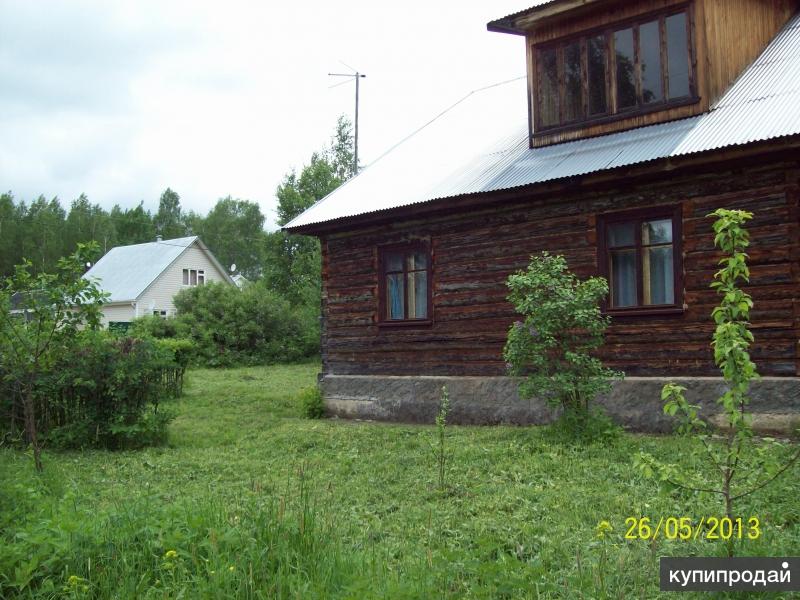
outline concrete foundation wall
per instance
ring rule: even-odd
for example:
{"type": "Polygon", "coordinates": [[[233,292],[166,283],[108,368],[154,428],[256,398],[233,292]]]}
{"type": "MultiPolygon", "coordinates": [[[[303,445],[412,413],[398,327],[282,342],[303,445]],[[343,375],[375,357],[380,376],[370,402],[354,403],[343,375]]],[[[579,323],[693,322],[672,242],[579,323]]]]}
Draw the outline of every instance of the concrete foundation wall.
{"type": "MultiPolygon", "coordinates": [[[[541,400],[520,400],[517,380],[507,377],[365,376],[327,375],[320,379],[328,415],[345,418],[432,424],[438,409],[442,385],[447,385],[451,401],[449,423],[482,425],[505,424],[544,424],[553,420],[558,414],[541,400]]],[[[674,382],[687,388],[687,401],[701,406],[701,415],[713,421],[721,415],[716,400],[726,390],[722,378],[702,377],[670,378],[646,377],[630,377],[615,384],[612,392],[597,401],[610,416],[628,430],[648,432],[671,432],[676,420],[663,414],[663,403],[659,397],[664,384],[674,382]]],[[[750,410],[755,414],[755,427],[760,430],[786,433],[800,424],[800,378],[765,377],[752,385],[750,410]]]]}

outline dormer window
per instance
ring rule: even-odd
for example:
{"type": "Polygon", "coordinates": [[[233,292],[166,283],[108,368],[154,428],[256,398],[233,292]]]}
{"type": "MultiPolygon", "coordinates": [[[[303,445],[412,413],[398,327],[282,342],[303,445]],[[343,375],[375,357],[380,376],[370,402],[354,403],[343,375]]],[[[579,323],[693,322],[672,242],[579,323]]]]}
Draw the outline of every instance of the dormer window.
{"type": "Polygon", "coordinates": [[[692,39],[687,10],[683,9],[645,17],[581,35],[534,47],[536,66],[536,89],[535,132],[550,131],[595,121],[607,121],[697,101],[694,85],[692,39]]]}

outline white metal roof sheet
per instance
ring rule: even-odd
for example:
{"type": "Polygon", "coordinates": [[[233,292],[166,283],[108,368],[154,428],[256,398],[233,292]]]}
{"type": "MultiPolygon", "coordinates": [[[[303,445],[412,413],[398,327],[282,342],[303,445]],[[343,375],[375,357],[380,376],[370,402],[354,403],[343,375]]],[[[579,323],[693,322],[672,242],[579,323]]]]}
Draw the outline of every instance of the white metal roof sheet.
{"type": "Polygon", "coordinates": [[[670,157],[674,157],[800,134],[800,14],[797,14],[709,112],[691,118],[535,149],[528,148],[526,81],[522,78],[473,92],[391,149],[352,179],[312,206],[285,226],[288,230],[449,197],[515,188],[670,157]]]}
{"type": "Polygon", "coordinates": [[[108,303],[135,301],[144,291],[161,273],[191,245],[198,240],[197,236],[187,237],[126,246],[115,247],[102,257],[83,277],[90,279],[95,278],[104,292],[110,294],[108,303]]]}

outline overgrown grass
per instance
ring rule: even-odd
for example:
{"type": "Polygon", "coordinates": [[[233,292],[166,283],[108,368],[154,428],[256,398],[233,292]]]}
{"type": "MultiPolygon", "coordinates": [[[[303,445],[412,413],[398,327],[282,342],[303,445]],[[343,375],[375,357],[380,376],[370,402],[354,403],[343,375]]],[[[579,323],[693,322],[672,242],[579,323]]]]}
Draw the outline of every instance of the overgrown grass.
{"type": "MultiPolygon", "coordinates": [[[[170,428],[170,446],[133,452],[45,453],[45,474],[36,477],[27,455],[0,449],[0,597],[193,598],[657,598],[659,555],[724,555],[724,545],[711,542],[624,541],[625,519],[630,516],[709,516],[720,512],[715,498],[681,493],[662,495],[631,469],[632,456],[641,448],[667,460],[679,459],[687,440],[628,434],[606,443],[583,446],[559,443],[543,428],[474,428],[447,426],[446,490],[440,491],[434,428],[301,418],[300,390],[314,384],[317,364],[189,372],[185,397],[171,406],[179,415],[170,428]],[[608,520],[614,529],[606,543],[607,559],[600,578],[601,547],[595,529],[600,520],[608,520]]],[[[757,515],[762,521],[762,539],[738,543],[737,554],[795,556],[800,546],[798,468],[750,499],[743,516],[757,515]]]]}

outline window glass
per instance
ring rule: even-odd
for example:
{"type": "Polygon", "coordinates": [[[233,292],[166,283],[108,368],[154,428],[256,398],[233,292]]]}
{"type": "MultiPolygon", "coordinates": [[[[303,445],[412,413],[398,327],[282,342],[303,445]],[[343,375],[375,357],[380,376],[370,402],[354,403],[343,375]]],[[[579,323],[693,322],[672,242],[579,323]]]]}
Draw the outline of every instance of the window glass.
{"type": "Polygon", "coordinates": [[[601,114],[607,112],[606,85],[606,45],[604,36],[597,36],[589,39],[587,43],[588,65],[588,91],[589,115],[601,114]]]}
{"type": "Polygon", "coordinates": [[[564,75],[565,79],[564,118],[565,121],[573,121],[582,118],[583,114],[582,91],[581,45],[579,40],[576,42],[566,45],[564,49],[564,75]]]}
{"type": "Polygon", "coordinates": [[[572,125],[577,122],[596,120],[607,115],[624,115],[634,110],[639,111],[649,110],[667,101],[678,100],[690,96],[693,65],[688,17],[686,11],[668,16],[665,10],[663,16],[652,17],[646,22],[636,22],[620,29],[580,36],[554,42],[552,48],[536,48],[537,87],[534,108],[537,128],[547,129],[559,125],[572,125]]]}
{"type": "Polygon", "coordinates": [[[197,271],[195,270],[190,270],[190,284],[194,286],[195,285],[197,285],[197,271]]]}
{"type": "Polygon", "coordinates": [[[661,219],[663,220],[647,221],[642,224],[642,245],[651,245],[672,242],[672,219],[661,219]]]}
{"type": "Polygon", "coordinates": [[[559,124],[559,101],[557,51],[553,49],[539,51],[540,76],[539,87],[539,107],[540,113],[539,118],[542,126],[549,126],[559,124]]]}
{"type": "Polygon", "coordinates": [[[674,298],[673,249],[671,244],[666,246],[654,247],[647,247],[642,249],[644,305],[674,304],[674,298]]]}
{"type": "Polygon", "coordinates": [[[198,285],[203,285],[205,280],[204,271],[199,271],[198,274],[198,285]]]}
{"type": "Polygon", "coordinates": [[[607,245],[610,247],[614,247],[631,246],[635,244],[635,223],[625,222],[627,223],[614,223],[609,225],[607,229],[607,245]]]}
{"type": "Polygon", "coordinates": [[[615,250],[610,252],[610,270],[611,306],[617,308],[635,306],[637,301],[636,284],[636,252],[634,248],[629,250],[615,250]]]}
{"type": "Polygon", "coordinates": [[[409,293],[408,291],[409,303],[409,318],[413,319],[426,318],[427,314],[428,286],[427,288],[427,271],[418,271],[420,272],[408,273],[409,293]]]}
{"type": "Polygon", "coordinates": [[[189,283],[189,273],[188,269],[183,269],[183,285],[188,285],[189,283]]]}
{"type": "Polygon", "coordinates": [[[614,32],[616,67],[617,108],[622,109],[636,106],[637,102],[636,91],[634,47],[632,27],[614,32]]]}
{"type": "Polygon", "coordinates": [[[689,82],[689,67],[686,13],[680,13],[666,18],[667,54],[668,58],[668,86],[670,99],[684,97],[690,95],[689,82]]]}
{"type": "Polygon", "coordinates": [[[403,271],[403,253],[387,253],[386,258],[386,272],[403,271]]]}
{"type": "Polygon", "coordinates": [[[411,246],[403,250],[396,249],[382,254],[383,274],[383,283],[381,291],[381,302],[385,307],[381,316],[381,321],[404,321],[430,319],[429,293],[430,289],[430,255],[428,251],[411,246]]]}
{"type": "Polygon", "coordinates": [[[413,252],[408,255],[408,270],[416,270],[423,269],[427,268],[427,255],[423,252],[413,252]]]}
{"type": "Polygon", "coordinates": [[[402,273],[393,274],[387,275],[387,318],[391,320],[400,320],[404,319],[404,298],[405,294],[403,277],[402,273]]]}
{"type": "Polygon", "coordinates": [[[608,253],[600,259],[607,265],[610,293],[609,308],[624,308],[674,305],[680,301],[675,285],[675,261],[681,258],[675,256],[674,238],[675,218],[649,218],[633,214],[628,221],[613,221],[605,225],[605,245],[608,253]]]}
{"type": "Polygon", "coordinates": [[[639,29],[640,39],[640,52],[642,87],[642,99],[645,104],[662,101],[663,95],[661,60],[661,51],[659,27],[659,21],[653,21],[641,25],[639,29]]]}

